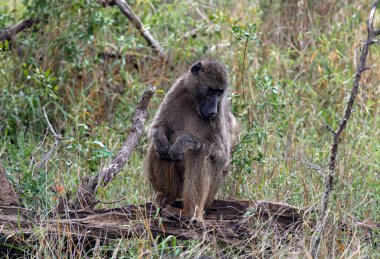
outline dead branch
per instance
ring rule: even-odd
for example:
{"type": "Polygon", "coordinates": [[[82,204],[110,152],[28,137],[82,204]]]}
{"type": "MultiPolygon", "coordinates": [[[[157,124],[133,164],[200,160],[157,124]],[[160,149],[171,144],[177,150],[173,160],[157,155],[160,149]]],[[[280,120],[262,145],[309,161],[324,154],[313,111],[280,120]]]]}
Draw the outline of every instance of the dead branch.
{"type": "Polygon", "coordinates": [[[12,40],[12,37],[22,31],[33,26],[37,21],[35,19],[31,18],[29,18],[15,25],[8,28],[3,29],[0,33],[0,42],[2,42],[8,40],[8,41],[12,40]]]}
{"type": "Polygon", "coordinates": [[[55,140],[55,142],[53,146],[45,155],[40,163],[38,163],[35,169],[38,170],[42,168],[50,158],[53,154],[54,152],[57,148],[59,144],[62,139],[62,135],[56,133],[51,124],[49,121],[48,116],[47,117],[45,106],[43,108],[43,113],[46,121],[48,125],[48,128],[53,135],[55,140]]]}
{"type": "Polygon", "coordinates": [[[164,58],[165,56],[163,48],[161,47],[159,43],[151,34],[148,29],[148,28],[144,27],[140,19],[133,11],[129,5],[123,0],[113,0],[115,1],[110,1],[106,4],[111,5],[115,5],[119,7],[119,8],[122,12],[133,24],[138,30],[150,46],[156,51],[157,51],[160,56],[164,58]]]}
{"type": "Polygon", "coordinates": [[[82,179],[78,189],[76,200],[69,206],[74,209],[83,208],[93,208],[97,203],[95,199],[95,193],[98,186],[107,186],[113,179],[123,168],[137,144],[139,138],[142,133],[145,120],[147,116],[147,112],[146,110],[149,102],[155,91],[154,87],[151,86],[144,91],[142,96],[139,101],[133,120],[131,131],[127,139],[123,144],[116,157],[110,164],[110,165],[103,170],[97,175],[89,177],[85,177],[82,179]]]}
{"type": "Polygon", "coordinates": [[[356,70],[354,83],[344,114],[343,118],[340,123],[337,131],[330,130],[333,134],[333,142],[331,149],[328,174],[325,176],[324,192],[321,204],[321,211],[318,219],[318,223],[311,243],[311,254],[313,258],[318,258],[318,251],[322,235],[325,227],[328,214],[328,209],[335,176],[336,160],[339,144],[341,139],[341,135],[346,126],[351,114],[355,100],[359,90],[361,76],[364,71],[369,70],[366,66],[366,60],[369,52],[369,48],[375,38],[378,34],[378,30],[374,30],[373,25],[374,16],[380,0],[376,0],[373,5],[367,22],[367,40],[365,41],[361,51],[360,60],[357,66],[356,70]]]}

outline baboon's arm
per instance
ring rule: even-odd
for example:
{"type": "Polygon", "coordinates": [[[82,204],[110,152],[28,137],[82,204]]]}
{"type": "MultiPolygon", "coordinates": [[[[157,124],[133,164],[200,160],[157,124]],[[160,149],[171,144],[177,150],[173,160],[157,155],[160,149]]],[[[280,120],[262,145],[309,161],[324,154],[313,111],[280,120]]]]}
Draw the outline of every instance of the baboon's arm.
{"type": "Polygon", "coordinates": [[[171,145],[165,133],[165,128],[161,126],[162,127],[156,127],[152,129],[151,134],[152,134],[155,151],[156,154],[160,159],[168,161],[178,161],[183,159],[184,153],[188,150],[192,150],[196,151],[202,148],[201,142],[195,137],[189,134],[183,133],[178,136],[175,140],[173,144],[171,145]]]}
{"type": "Polygon", "coordinates": [[[194,151],[198,151],[203,152],[204,156],[208,156],[212,159],[218,161],[219,163],[227,165],[229,161],[229,155],[223,149],[212,143],[208,141],[200,140],[192,135],[185,133],[181,133],[177,138],[170,148],[169,155],[172,160],[182,160],[185,152],[189,150],[194,151]]]}
{"type": "Polygon", "coordinates": [[[213,159],[223,163],[227,163],[229,159],[227,158],[228,156],[225,151],[220,148],[216,145],[207,141],[203,141],[190,134],[184,133],[179,134],[175,140],[172,145],[170,143],[165,133],[165,127],[157,127],[152,129],[152,133],[155,150],[156,154],[160,159],[168,161],[178,161],[182,160],[186,151],[200,151],[204,152],[205,156],[209,156],[213,159]]]}
{"type": "Polygon", "coordinates": [[[156,128],[152,128],[151,133],[153,140],[154,147],[156,155],[161,159],[170,161],[172,160],[170,157],[169,152],[170,148],[170,144],[166,135],[164,127],[154,127],[156,128]]]}

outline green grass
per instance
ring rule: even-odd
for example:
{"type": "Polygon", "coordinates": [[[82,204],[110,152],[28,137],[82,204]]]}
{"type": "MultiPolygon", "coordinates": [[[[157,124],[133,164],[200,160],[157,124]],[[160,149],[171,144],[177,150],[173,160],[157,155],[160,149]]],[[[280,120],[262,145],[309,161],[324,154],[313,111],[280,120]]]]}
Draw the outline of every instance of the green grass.
{"type": "MultiPolygon", "coordinates": [[[[21,18],[26,9],[24,5],[22,4],[23,0],[0,0],[0,9],[1,15],[0,22],[4,21],[1,19],[6,18],[2,15],[7,14],[11,14],[10,16],[12,17],[12,21],[7,22],[5,25],[9,26],[12,25],[21,18]]],[[[0,24],[3,25],[3,23],[0,24]]]]}
{"type": "MultiPolygon", "coordinates": [[[[57,204],[57,195],[50,190],[61,186],[66,191],[75,192],[81,177],[94,173],[108,164],[127,137],[135,105],[146,84],[157,85],[159,90],[150,103],[147,127],[164,95],[174,80],[195,57],[206,55],[216,56],[228,67],[232,96],[233,109],[241,124],[240,140],[242,149],[236,152],[233,168],[220,192],[219,197],[279,201],[302,207],[318,206],[323,192],[323,177],[310,167],[311,163],[327,169],[332,134],[323,126],[327,123],[336,130],[344,110],[348,94],[352,86],[356,59],[366,32],[365,24],[372,1],[361,1],[349,4],[344,1],[328,1],[322,4],[317,1],[273,1],[272,7],[265,1],[240,0],[235,2],[181,1],[135,1],[131,6],[169,54],[171,63],[163,67],[146,43],[117,8],[105,8],[79,1],[54,5],[46,17],[48,22],[37,26],[44,34],[28,31],[17,36],[25,53],[19,56],[10,51],[0,52],[0,130],[0,158],[23,200],[23,205],[36,211],[37,217],[52,209],[57,204]],[[30,158],[39,161],[55,142],[50,134],[41,146],[46,126],[41,112],[44,104],[55,129],[65,137],[57,151],[42,171],[36,172],[30,158]],[[236,41],[231,28],[237,24],[241,26],[256,23],[262,45],[248,42],[245,63],[244,86],[242,82],[244,44],[236,41]],[[276,82],[281,82],[275,93],[268,92],[261,98],[262,89],[258,77],[263,78],[270,74],[274,80],[265,87],[274,87],[276,82]],[[104,52],[117,52],[123,54],[121,59],[102,60],[97,54],[104,52]],[[182,36],[198,27],[197,37],[187,39],[182,36]],[[242,88],[246,89],[247,96],[242,100],[242,88]],[[258,129],[252,128],[254,121],[258,129]],[[252,136],[244,138],[250,131],[252,136]]],[[[377,258],[380,254],[376,245],[367,244],[365,234],[356,228],[348,237],[333,231],[338,221],[355,218],[380,222],[380,114],[379,92],[380,68],[377,61],[380,50],[375,44],[370,51],[369,63],[372,70],[365,72],[355,107],[339,147],[336,179],[326,237],[330,241],[322,243],[322,255],[330,257],[364,257],[377,258]]],[[[146,253],[154,257],[170,254],[192,257],[201,255],[259,256],[266,242],[272,242],[272,257],[307,257],[311,233],[307,232],[288,244],[277,243],[267,232],[257,245],[239,254],[231,248],[215,243],[207,244],[196,241],[162,240],[117,240],[99,248],[93,254],[101,256],[118,246],[119,256],[138,257],[146,253]]],[[[100,204],[98,208],[143,203],[152,199],[154,193],[143,178],[143,162],[147,146],[145,134],[125,168],[110,185],[98,191],[98,198],[105,202],[123,200],[113,205],[100,204]]],[[[48,256],[59,256],[65,253],[63,245],[53,254],[44,244],[46,236],[36,233],[40,241],[30,253],[48,256]]],[[[24,7],[17,1],[17,12],[7,20],[20,20],[24,7]]],[[[8,11],[12,9],[13,2],[0,0],[0,7],[8,6],[8,11]]]]}

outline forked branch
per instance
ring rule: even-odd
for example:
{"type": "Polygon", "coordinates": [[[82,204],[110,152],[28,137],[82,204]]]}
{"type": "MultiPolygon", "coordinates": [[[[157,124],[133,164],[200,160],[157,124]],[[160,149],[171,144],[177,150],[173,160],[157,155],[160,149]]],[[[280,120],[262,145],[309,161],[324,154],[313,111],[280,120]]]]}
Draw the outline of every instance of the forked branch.
{"type": "Polygon", "coordinates": [[[148,29],[144,27],[139,17],[134,13],[129,5],[123,0],[115,0],[115,3],[119,8],[127,17],[139,31],[144,38],[152,48],[161,54],[163,54],[163,50],[160,45],[150,33],[148,29]]]}
{"type": "Polygon", "coordinates": [[[129,19],[149,45],[163,58],[165,58],[164,50],[163,49],[159,43],[152,35],[149,31],[148,28],[144,27],[143,23],[142,23],[140,18],[135,14],[130,6],[123,0],[98,0],[98,3],[102,4],[104,6],[111,6],[116,5],[127,18],[129,19]]]}
{"type": "Polygon", "coordinates": [[[359,90],[361,76],[363,72],[369,69],[366,65],[370,45],[374,43],[375,37],[380,34],[380,29],[373,29],[373,22],[375,13],[380,0],[376,0],[373,5],[367,22],[367,38],[363,45],[361,52],[360,59],[356,69],[354,84],[352,88],[345,112],[337,130],[335,131],[331,130],[333,133],[333,142],[331,148],[328,173],[325,178],[324,192],[321,204],[321,211],[318,219],[318,223],[313,236],[311,246],[311,254],[313,258],[317,258],[320,243],[324,230],[328,213],[328,209],[335,176],[336,160],[338,152],[338,146],[341,139],[341,135],[346,126],[351,114],[355,100],[359,90]]]}
{"type": "Polygon", "coordinates": [[[139,101],[133,120],[131,131],[127,139],[122,146],[114,160],[113,159],[109,166],[96,175],[91,177],[84,177],[81,181],[78,191],[76,200],[69,206],[75,210],[79,208],[83,209],[88,208],[92,209],[97,203],[95,197],[96,189],[100,186],[107,186],[113,179],[123,168],[135,147],[137,146],[139,138],[143,131],[143,127],[147,114],[146,110],[149,102],[155,91],[155,87],[150,86],[149,88],[144,91],[142,96],[139,101]]]}

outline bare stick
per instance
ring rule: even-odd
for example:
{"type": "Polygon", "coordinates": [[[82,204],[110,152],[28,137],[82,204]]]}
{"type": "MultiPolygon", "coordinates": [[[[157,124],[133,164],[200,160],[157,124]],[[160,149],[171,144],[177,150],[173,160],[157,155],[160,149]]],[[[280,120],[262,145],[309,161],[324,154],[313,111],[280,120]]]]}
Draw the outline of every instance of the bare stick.
{"type": "Polygon", "coordinates": [[[338,151],[338,147],[341,137],[341,135],[346,126],[351,114],[356,97],[358,93],[359,86],[362,73],[369,69],[366,66],[366,61],[368,54],[370,45],[374,43],[374,39],[378,34],[378,30],[374,30],[373,25],[374,16],[380,0],[376,0],[373,5],[367,22],[367,30],[368,34],[367,39],[364,43],[361,51],[360,60],[357,66],[356,70],[354,83],[347,105],[343,118],[340,123],[337,131],[329,130],[333,132],[333,141],[331,149],[328,174],[326,176],[325,181],[324,192],[321,204],[321,211],[318,220],[317,226],[311,242],[311,252],[312,258],[317,258],[320,243],[325,227],[328,214],[328,209],[335,175],[336,159],[338,151]]]}
{"type": "Polygon", "coordinates": [[[332,128],[332,127],[327,124],[325,126],[333,135],[334,137],[336,133],[332,128]]]}
{"type": "Polygon", "coordinates": [[[36,20],[32,18],[30,18],[20,22],[20,23],[5,29],[0,32],[0,42],[2,42],[6,40],[10,41],[14,35],[26,29],[31,27],[35,22],[36,24],[36,20]]]}
{"type": "Polygon", "coordinates": [[[113,179],[123,168],[135,147],[137,146],[139,138],[143,131],[143,127],[147,114],[146,110],[149,102],[155,91],[154,87],[151,86],[145,90],[138,104],[133,120],[131,131],[127,139],[123,144],[116,157],[110,164],[110,165],[95,176],[83,178],[78,189],[77,198],[70,206],[75,209],[82,208],[82,209],[89,208],[93,208],[97,203],[94,197],[98,186],[107,186],[113,179]]]}
{"type": "Polygon", "coordinates": [[[326,177],[326,174],[324,169],[318,165],[314,164],[309,161],[305,160],[301,160],[301,162],[311,169],[314,170],[319,173],[322,177],[326,177]]]}
{"type": "Polygon", "coordinates": [[[129,5],[123,0],[115,0],[109,4],[113,3],[119,7],[119,8],[123,13],[133,24],[139,31],[144,38],[153,49],[158,52],[160,56],[164,57],[164,51],[156,39],[152,36],[147,28],[143,26],[143,25],[139,17],[134,13],[129,5]]]}
{"type": "Polygon", "coordinates": [[[55,140],[55,142],[53,146],[45,155],[42,160],[38,165],[37,163],[36,169],[38,170],[42,168],[50,158],[54,152],[57,148],[59,144],[62,139],[62,135],[56,133],[53,128],[51,124],[48,119],[48,117],[46,113],[45,107],[44,105],[43,110],[44,116],[47,123],[49,129],[53,135],[55,140]]]}

